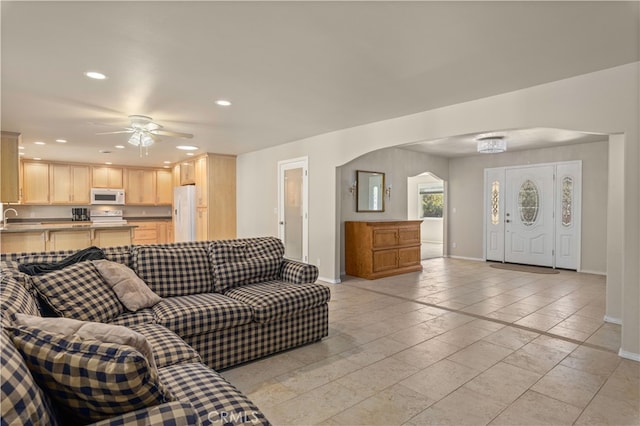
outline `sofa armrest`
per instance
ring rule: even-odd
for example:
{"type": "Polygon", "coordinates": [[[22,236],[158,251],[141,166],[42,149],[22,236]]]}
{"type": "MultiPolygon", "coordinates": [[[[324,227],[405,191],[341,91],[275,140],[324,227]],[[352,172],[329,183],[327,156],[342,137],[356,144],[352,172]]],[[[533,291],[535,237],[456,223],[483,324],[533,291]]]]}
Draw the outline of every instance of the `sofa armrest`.
{"type": "Polygon", "coordinates": [[[319,272],[317,267],[315,265],[307,264],[287,259],[283,259],[280,270],[280,278],[284,281],[298,284],[303,283],[313,283],[317,280],[319,272]]]}
{"type": "Polygon", "coordinates": [[[190,403],[186,402],[175,401],[137,410],[108,419],[103,420],[92,424],[92,426],[118,426],[125,425],[129,426],[168,425],[182,426],[201,425],[199,418],[193,407],[190,403]]]}

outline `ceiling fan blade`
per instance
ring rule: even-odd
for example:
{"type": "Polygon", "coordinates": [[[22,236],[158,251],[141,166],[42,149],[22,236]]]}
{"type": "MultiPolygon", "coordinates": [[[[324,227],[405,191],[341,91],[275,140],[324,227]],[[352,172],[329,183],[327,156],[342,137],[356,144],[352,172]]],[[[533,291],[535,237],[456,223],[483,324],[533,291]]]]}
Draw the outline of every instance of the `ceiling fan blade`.
{"type": "Polygon", "coordinates": [[[102,135],[115,134],[119,134],[132,133],[135,131],[132,129],[128,129],[130,130],[113,131],[107,132],[101,132],[95,134],[97,135],[102,135]]]}
{"type": "Polygon", "coordinates": [[[154,130],[151,130],[148,132],[154,135],[173,137],[183,138],[187,138],[188,139],[193,138],[192,134],[177,132],[168,131],[158,129],[154,130]]]}

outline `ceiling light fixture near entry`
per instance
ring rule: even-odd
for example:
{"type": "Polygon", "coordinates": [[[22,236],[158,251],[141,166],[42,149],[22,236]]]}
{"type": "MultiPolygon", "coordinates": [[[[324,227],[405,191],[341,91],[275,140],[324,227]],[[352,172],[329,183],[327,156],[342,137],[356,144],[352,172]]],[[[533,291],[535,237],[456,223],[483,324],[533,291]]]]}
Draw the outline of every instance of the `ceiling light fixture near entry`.
{"type": "Polygon", "coordinates": [[[103,80],[107,78],[108,77],[104,74],[99,72],[93,71],[87,71],[89,72],[85,72],[84,75],[89,78],[99,80],[103,80]]]}
{"type": "Polygon", "coordinates": [[[507,148],[507,144],[504,136],[490,136],[486,137],[482,137],[477,139],[477,151],[480,153],[500,153],[505,152],[507,148]]]}

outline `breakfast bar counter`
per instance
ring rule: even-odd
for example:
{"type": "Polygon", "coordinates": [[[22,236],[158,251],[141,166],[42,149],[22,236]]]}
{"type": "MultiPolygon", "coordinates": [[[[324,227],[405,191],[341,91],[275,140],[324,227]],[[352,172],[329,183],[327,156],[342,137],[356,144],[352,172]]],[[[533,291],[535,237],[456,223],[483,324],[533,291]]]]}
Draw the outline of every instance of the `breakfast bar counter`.
{"type": "Polygon", "coordinates": [[[128,245],[132,243],[133,229],[138,226],[130,224],[116,224],[84,222],[64,222],[60,223],[12,223],[0,227],[0,253],[23,252],[32,252],[58,250],[80,249],[92,246],[102,247],[128,245]]]}

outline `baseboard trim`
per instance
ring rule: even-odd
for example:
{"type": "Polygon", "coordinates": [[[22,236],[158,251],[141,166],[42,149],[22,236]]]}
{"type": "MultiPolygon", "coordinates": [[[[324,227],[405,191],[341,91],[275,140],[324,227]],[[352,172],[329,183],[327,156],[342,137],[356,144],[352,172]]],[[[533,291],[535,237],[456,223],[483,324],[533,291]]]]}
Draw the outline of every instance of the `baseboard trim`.
{"type": "Polygon", "coordinates": [[[621,318],[613,317],[606,315],[604,317],[604,321],[608,323],[614,323],[612,324],[622,325],[622,320],[621,318]]]}
{"type": "Polygon", "coordinates": [[[619,356],[623,358],[635,361],[640,362],[640,354],[626,351],[620,349],[618,353],[619,356]]]}
{"type": "Polygon", "coordinates": [[[318,280],[321,281],[333,284],[340,284],[342,280],[338,279],[332,279],[324,277],[320,277],[319,275],[318,280]]]}
{"type": "Polygon", "coordinates": [[[475,261],[479,261],[484,262],[485,260],[481,258],[477,258],[460,256],[453,255],[449,255],[445,257],[448,257],[453,259],[468,260],[475,261]]]}
{"type": "Polygon", "coordinates": [[[608,274],[606,272],[600,271],[595,271],[582,269],[577,272],[581,273],[590,274],[596,275],[605,276],[608,274]]]}

